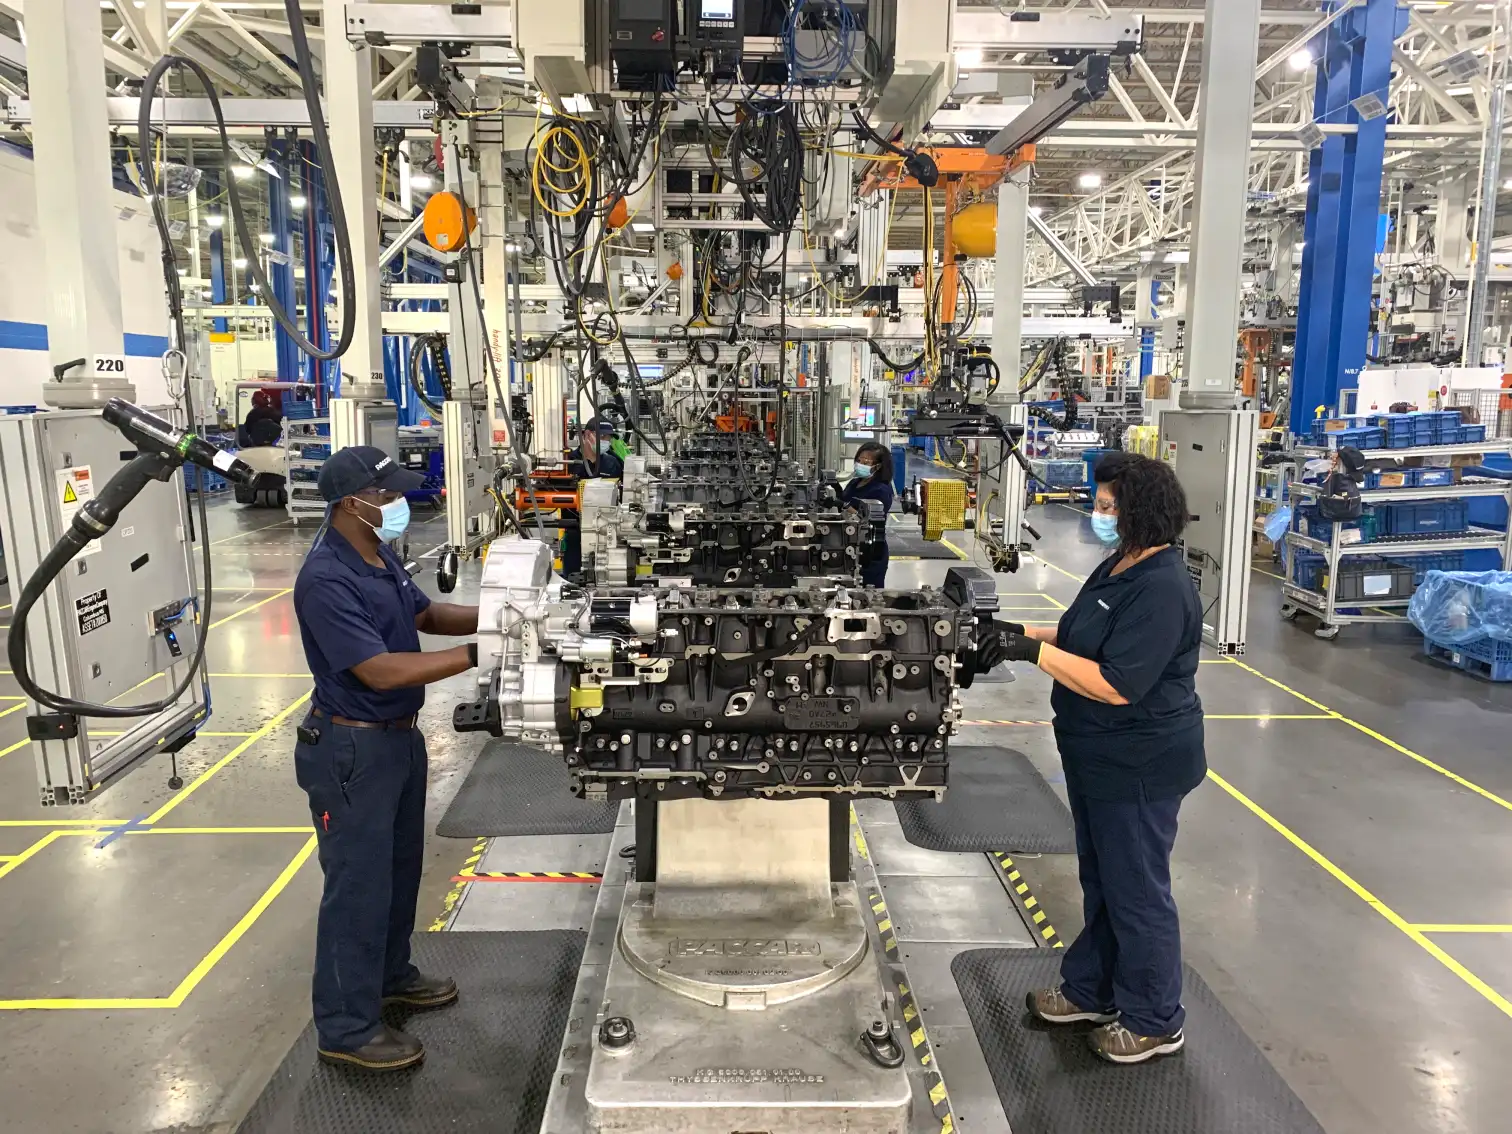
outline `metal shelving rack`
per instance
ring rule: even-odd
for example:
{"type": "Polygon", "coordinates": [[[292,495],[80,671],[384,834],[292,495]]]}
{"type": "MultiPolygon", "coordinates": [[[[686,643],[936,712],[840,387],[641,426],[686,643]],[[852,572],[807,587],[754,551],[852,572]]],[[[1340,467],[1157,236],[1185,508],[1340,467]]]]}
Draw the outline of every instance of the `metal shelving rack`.
{"type": "MultiPolygon", "coordinates": [[[[284,424],[285,432],[286,468],[289,475],[297,468],[318,469],[325,460],[304,456],[304,445],[331,445],[330,434],[302,433],[303,427],[316,427],[330,424],[330,417],[286,419],[284,424]]],[[[287,475],[287,513],[296,526],[302,518],[324,518],[327,506],[320,496],[314,480],[296,480],[287,475]]]]}
{"type": "MultiPolygon", "coordinates": [[[[1490,548],[1501,550],[1503,570],[1512,564],[1512,522],[1505,531],[1474,527],[1466,532],[1419,539],[1392,539],[1342,544],[1343,525],[1335,523],[1329,541],[1318,540],[1295,530],[1287,532],[1286,545],[1323,554],[1328,575],[1324,592],[1299,587],[1289,578],[1283,582],[1282,618],[1292,619],[1304,609],[1316,615],[1322,623],[1315,636],[1332,641],[1345,624],[1400,622],[1405,616],[1388,612],[1387,608],[1405,608],[1411,599],[1399,598],[1336,600],[1338,565],[1343,557],[1401,555],[1490,548]],[[1340,614],[1339,605],[1362,611],[1354,614],[1340,614]]],[[[1361,492],[1362,503],[1369,505],[1484,497],[1504,497],[1512,517],[1512,481],[1462,483],[1435,487],[1371,489],[1361,492]]],[[[1512,452],[1512,440],[1489,440],[1475,443],[1368,450],[1363,455],[1368,460],[1512,452]]],[[[1293,480],[1288,488],[1292,503],[1298,505],[1320,494],[1322,487],[1293,480]]],[[[1299,464],[1310,457],[1328,456],[1332,450],[1311,446],[1296,447],[1299,464]]]]}

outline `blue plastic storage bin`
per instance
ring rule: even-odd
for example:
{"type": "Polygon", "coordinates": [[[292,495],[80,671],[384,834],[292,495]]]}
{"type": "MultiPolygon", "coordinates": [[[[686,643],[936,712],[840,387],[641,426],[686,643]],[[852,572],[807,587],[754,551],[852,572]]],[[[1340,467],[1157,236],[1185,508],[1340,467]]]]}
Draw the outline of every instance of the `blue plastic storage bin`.
{"type": "Polygon", "coordinates": [[[1411,484],[1415,487],[1440,487],[1451,486],[1455,483],[1454,470],[1450,468],[1432,467],[1423,467],[1409,470],[1412,475],[1411,484]]]}
{"type": "Polygon", "coordinates": [[[1308,590],[1323,591],[1323,574],[1326,569],[1326,561],[1324,555],[1302,548],[1293,548],[1292,553],[1292,580],[1295,585],[1308,590]]]}
{"type": "Polygon", "coordinates": [[[1486,438],[1486,425],[1476,424],[1478,425],[1463,425],[1459,427],[1458,443],[1462,444],[1483,442],[1486,438]]]}
{"type": "Polygon", "coordinates": [[[1378,533],[1396,537],[1425,536],[1462,532],[1468,528],[1468,512],[1466,500],[1426,501],[1384,505],[1378,507],[1378,533]]]}

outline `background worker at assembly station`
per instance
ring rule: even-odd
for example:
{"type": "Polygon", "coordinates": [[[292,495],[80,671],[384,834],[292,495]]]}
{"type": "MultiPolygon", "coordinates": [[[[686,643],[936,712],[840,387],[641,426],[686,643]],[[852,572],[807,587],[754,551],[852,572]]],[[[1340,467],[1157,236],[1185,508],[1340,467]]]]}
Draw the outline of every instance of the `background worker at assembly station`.
{"type": "Polygon", "coordinates": [[[1028,1010],[1050,1024],[1091,1021],[1101,1025],[1088,1036],[1094,1052],[1113,1063],[1137,1063],[1178,1051],[1184,1046],[1180,930],[1169,873],[1181,802],[1206,776],[1203,710],[1195,690],[1202,630],[1201,601],[1176,543],[1187,523],[1189,505],[1170,464],[1142,456],[1117,452],[1097,464],[1093,532],[1115,551],[1094,570],[1055,628],[1000,624],[1003,634],[986,645],[978,669],[1006,660],[1031,661],[1055,680],[1050,701],[1074,824],[1085,919],[1083,930],[1063,955],[1060,985],[1028,993],[1028,1010]]]}
{"type": "MultiPolygon", "coordinates": [[[[613,423],[602,417],[596,415],[583,425],[580,434],[579,459],[568,464],[576,475],[585,478],[619,479],[624,473],[624,460],[613,450],[616,433],[613,423]]],[[[569,577],[581,571],[581,532],[576,514],[565,513],[561,548],[562,574],[569,577]]]]}
{"type": "Polygon", "coordinates": [[[422,653],[418,633],[461,636],[477,632],[478,607],[432,602],[411,579],[387,542],[402,536],[410,519],[405,493],[420,488],[424,479],[372,446],[356,446],[336,451],[321,467],[318,486],[328,506],[328,527],[314,543],[298,576],[293,600],[314,687],[311,710],[298,731],[294,769],[313,816],[324,885],[318,920],[313,1002],[320,1058],[381,1071],[411,1066],[424,1059],[421,1041],[380,1021],[383,1003],[437,1008],[458,999],[453,979],[419,973],[409,957],[422,864],[427,755],[424,737],[415,724],[426,686],[477,666],[477,643],[422,653]]]}
{"type": "MultiPolygon", "coordinates": [[[[894,470],[891,452],[878,442],[866,442],[858,448],[853,459],[851,479],[842,492],[842,503],[867,499],[880,501],[884,514],[891,511],[894,500],[893,476],[894,470]]],[[[889,551],[885,537],[872,543],[867,551],[861,567],[861,583],[866,586],[884,588],[889,564],[889,551]]]]}

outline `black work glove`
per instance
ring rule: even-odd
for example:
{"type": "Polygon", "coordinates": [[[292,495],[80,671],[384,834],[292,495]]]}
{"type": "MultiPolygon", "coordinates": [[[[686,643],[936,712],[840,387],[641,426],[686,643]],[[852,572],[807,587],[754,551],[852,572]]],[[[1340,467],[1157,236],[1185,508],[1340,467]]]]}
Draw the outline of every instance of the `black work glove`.
{"type": "Polygon", "coordinates": [[[1000,635],[1005,661],[1025,661],[1038,665],[1043,643],[1019,633],[1007,632],[1000,635]]]}

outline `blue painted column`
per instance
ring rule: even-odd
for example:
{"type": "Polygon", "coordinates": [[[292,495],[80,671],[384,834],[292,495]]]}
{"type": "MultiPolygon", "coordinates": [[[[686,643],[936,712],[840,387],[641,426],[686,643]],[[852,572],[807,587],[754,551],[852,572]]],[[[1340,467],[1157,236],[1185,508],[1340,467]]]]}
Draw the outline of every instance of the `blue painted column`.
{"type": "MultiPolygon", "coordinates": [[[[284,139],[275,139],[269,146],[270,156],[281,177],[267,175],[266,179],[269,198],[269,225],[274,239],[269,247],[268,274],[274,297],[292,317],[296,319],[295,288],[292,253],[293,243],[289,200],[292,171],[291,153],[292,143],[284,139]]],[[[292,338],[282,327],[275,324],[275,343],[278,377],[280,381],[296,382],[300,377],[300,353],[292,338]]]]}
{"type": "Polygon", "coordinates": [[[1407,13],[1395,0],[1369,0],[1338,19],[1312,47],[1319,57],[1314,112],[1317,124],[1355,124],[1356,133],[1330,136],[1311,155],[1289,427],[1296,433],[1305,433],[1318,405],[1336,406],[1340,389],[1354,388],[1365,364],[1372,298],[1386,132],[1390,114],[1364,122],[1350,104],[1364,94],[1376,94],[1384,104],[1391,75],[1393,42],[1406,29],[1407,13]]]}
{"type": "MultiPolygon", "coordinates": [[[[209,230],[209,244],[211,299],[214,304],[226,304],[229,291],[227,264],[225,253],[225,224],[230,222],[229,207],[223,203],[209,207],[223,218],[223,226],[209,230]]],[[[203,194],[206,199],[213,200],[221,196],[221,185],[216,171],[206,170],[203,176],[204,185],[203,194]]],[[[212,326],[213,332],[224,333],[229,329],[228,320],[223,316],[213,318],[212,326]]]]}
{"type": "MultiPolygon", "coordinates": [[[[1142,389],[1145,378],[1153,374],[1153,360],[1155,337],[1154,328],[1146,328],[1141,334],[1139,375],[1142,389]]],[[[1151,280],[1146,312],[1158,309],[1160,284],[1158,280],[1151,280]]]]}
{"type": "MultiPolygon", "coordinates": [[[[300,142],[299,152],[303,159],[300,165],[303,192],[306,202],[301,221],[306,314],[306,337],[322,349],[329,349],[330,339],[326,319],[326,306],[330,285],[330,270],[325,261],[326,246],[321,232],[325,210],[325,192],[321,172],[315,160],[317,155],[312,143],[300,142]]],[[[330,365],[305,356],[302,361],[303,379],[312,385],[319,386],[324,382],[324,370],[330,365]]]]}

